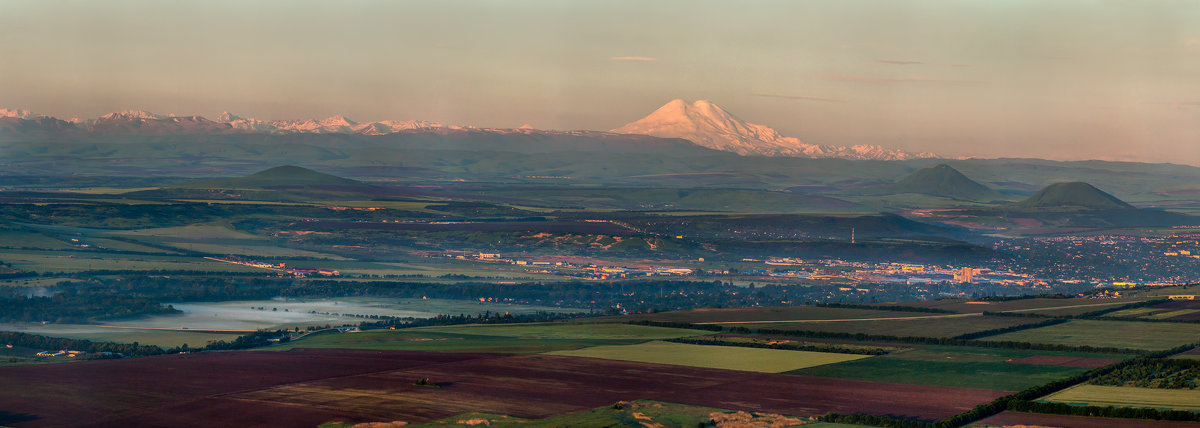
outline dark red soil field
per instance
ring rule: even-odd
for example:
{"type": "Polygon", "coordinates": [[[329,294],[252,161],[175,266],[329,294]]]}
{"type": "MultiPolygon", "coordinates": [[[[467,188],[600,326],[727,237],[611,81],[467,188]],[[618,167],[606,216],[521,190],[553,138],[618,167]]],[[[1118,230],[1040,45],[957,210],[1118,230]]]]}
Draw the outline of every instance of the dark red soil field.
{"type": "Polygon", "coordinates": [[[1194,422],[1162,421],[1078,416],[1040,414],[1016,412],[1003,412],[995,416],[980,421],[976,425],[989,426],[1012,426],[1016,425],[1050,427],[1077,428],[1101,428],[1124,427],[1159,428],[1195,428],[1198,424],[1194,422]]]}
{"type": "MultiPolygon", "coordinates": [[[[442,354],[388,351],[300,349],[286,352],[218,352],[170,355],[132,359],[92,361],[34,366],[0,367],[0,425],[20,426],[64,426],[103,425],[111,417],[133,417],[134,426],[174,416],[163,409],[184,405],[198,406],[207,397],[298,382],[495,356],[475,354],[442,354]]],[[[255,424],[248,417],[259,414],[276,418],[280,416],[311,414],[305,423],[320,419],[328,420],[346,414],[325,409],[298,409],[293,406],[258,403],[249,406],[244,402],[239,401],[223,406],[240,408],[234,412],[218,412],[214,415],[196,414],[190,426],[213,426],[216,421],[230,421],[215,425],[248,426],[255,424]],[[277,408],[282,412],[274,417],[272,408],[277,408]]],[[[161,425],[173,425],[165,419],[161,425]]]]}
{"type": "Polygon", "coordinates": [[[649,399],[722,408],[806,416],[861,412],[931,419],[954,415],[1004,394],[998,391],[906,385],[542,355],[450,354],[399,351],[315,350],[304,349],[285,352],[226,352],[4,368],[0,370],[0,426],[313,426],[330,420],[423,422],[472,411],[538,418],[595,408],[622,400],[649,399]],[[413,385],[421,377],[441,385],[437,388],[413,385]]]}
{"type": "Polygon", "coordinates": [[[1175,300],[1166,302],[1152,306],[1153,308],[1162,309],[1170,309],[1174,310],[1183,309],[1200,309],[1200,300],[1175,300]]]}
{"type": "Polygon", "coordinates": [[[1007,362],[1018,364],[1030,364],[1060,366],[1071,367],[1101,367],[1121,361],[1121,359],[1117,358],[1083,357],[1066,356],[1044,355],[1036,355],[1012,360],[1007,362]]]}
{"type": "Polygon", "coordinates": [[[1005,394],[999,391],[919,386],[747,372],[544,355],[527,355],[475,360],[297,384],[239,394],[232,397],[261,401],[282,402],[309,407],[354,408],[379,420],[427,421],[473,410],[527,418],[540,418],[607,405],[620,400],[646,399],[730,409],[808,416],[822,415],[829,412],[850,413],[860,412],[932,419],[954,415],[1005,394]],[[436,389],[412,386],[414,379],[427,378],[444,386],[436,389]]]}

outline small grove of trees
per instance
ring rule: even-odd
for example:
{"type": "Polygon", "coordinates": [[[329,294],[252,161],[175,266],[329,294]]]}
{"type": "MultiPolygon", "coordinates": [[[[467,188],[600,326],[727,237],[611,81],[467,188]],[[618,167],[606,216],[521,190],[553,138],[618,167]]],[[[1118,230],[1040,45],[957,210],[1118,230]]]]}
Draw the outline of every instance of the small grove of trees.
{"type": "Polygon", "coordinates": [[[1196,360],[1176,359],[1164,359],[1160,360],[1148,360],[1141,363],[1125,366],[1090,381],[1094,384],[1099,385],[1126,386],[1152,388],[1177,389],[1195,389],[1200,388],[1200,361],[1196,360]]]}

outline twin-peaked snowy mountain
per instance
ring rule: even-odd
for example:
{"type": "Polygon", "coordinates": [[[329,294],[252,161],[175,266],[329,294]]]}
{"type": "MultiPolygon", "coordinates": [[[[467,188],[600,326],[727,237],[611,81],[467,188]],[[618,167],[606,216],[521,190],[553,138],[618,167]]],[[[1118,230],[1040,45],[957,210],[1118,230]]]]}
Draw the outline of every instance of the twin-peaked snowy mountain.
{"type": "Polygon", "coordinates": [[[782,136],[773,128],[743,121],[713,103],[701,100],[690,104],[678,99],[668,103],[644,118],[608,132],[539,130],[526,126],[516,129],[502,129],[461,127],[425,121],[390,121],[358,122],[339,115],[323,119],[285,120],[263,120],[238,116],[225,111],[213,120],[200,116],[161,115],[139,110],[129,110],[107,114],[92,120],[63,120],[20,110],[0,109],[0,141],[35,141],[50,138],[198,135],[263,134],[267,135],[320,134],[379,136],[410,132],[463,132],[502,135],[550,136],[556,138],[568,136],[578,145],[580,139],[593,139],[599,144],[612,141],[620,134],[634,134],[671,139],[688,140],[665,144],[671,147],[682,145],[700,150],[704,148],[736,153],[740,155],[887,160],[900,160],[936,156],[927,153],[915,154],[870,145],[840,146],[808,144],[796,138],[782,136]]]}
{"type": "Polygon", "coordinates": [[[689,104],[683,100],[677,99],[667,103],[646,117],[612,130],[612,132],[649,135],[662,137],[686,139],[696,144],[713,149],[733,152],[741,155],[782,156],[813,158],[831,158],[885,160],[899,160],[938,157],[929,153],[916,154],[869,145],[839,146],[809,144],[793,137],[786,137],[770,127],[743,121],[709,101],[699,100],[689,104]]]}

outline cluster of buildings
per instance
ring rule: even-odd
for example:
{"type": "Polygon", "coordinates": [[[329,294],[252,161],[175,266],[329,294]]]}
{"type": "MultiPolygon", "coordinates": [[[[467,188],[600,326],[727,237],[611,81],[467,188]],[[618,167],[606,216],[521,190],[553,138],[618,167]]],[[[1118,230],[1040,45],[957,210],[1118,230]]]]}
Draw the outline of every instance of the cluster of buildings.
{"type": "MultiPolygon", "coordinates": [[[[810,260],[774,257],[766,259],[763,263],[772,266],[806,266],[799,269],[786,269],[777,268],[752,270],[746,273],[779,277],[818,280],[828,280],[839,279],[859,283],[878,283],[885,282],[910,284],[931,283],[966,283],[983,282],[996,284],[1025,285],[1043,284],[1046,282],[1027,274],[1008,271],[999,271],[985,268],[946,266],[886,262],[876,263],[852,262],[837,260],[810,260]]],[[[743,261],[754,261],[749,258],[743,261]]]]}
{"type": "Polygon", "coordinates": [[[36,354],[36,356],[41,357],[65,357],[69,358],[82,357],[87,355],[87,353],[83,351],[72,350],[62,349],[64,350],[52,351],[41,351],[36,354]]]}
{"type": "Polygon", "coordinates": [[[332,276],[340,276],[339,270],[319,268],[288,268],[284,262],[276,264],[252,260],[236,259],[226,259],[211,257],[205,257],[205,259],[226,263],[235,264],[276,271],[287,273],[299,277],[313,276],[317,275],[329,277],[332,276]]]}
{"type": "Polygon", "coordinates": [[[556,274],[584,279],[598,280],[643,277],[664,276],[685,276],[693,273],[693,269],[667,266],[640,266],[636,267],[620,266],[607,266],[592,264],[579,264],[561,261],[551,261],[533,258],[525,259],[503,257],[498,253],[445,253],[444,256],[462,260],[470,260],[491,263],[507,264],[535,268],[541,268],[540,272],[556,274]]]}

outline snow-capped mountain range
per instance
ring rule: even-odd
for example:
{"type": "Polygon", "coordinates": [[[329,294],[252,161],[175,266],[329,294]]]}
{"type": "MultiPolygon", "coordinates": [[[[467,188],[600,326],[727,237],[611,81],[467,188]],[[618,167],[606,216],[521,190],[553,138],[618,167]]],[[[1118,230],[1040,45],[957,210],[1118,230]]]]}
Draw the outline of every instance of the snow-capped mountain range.
{"type": "Polygon", "coordinates": [[[139,110],[129,110],[111,113],[89,120],[73,119],[63,120],[22,110],[0,109],[0,140],[37,140],[59,136],[143,136],[229,134],[330,134],[383,135],[424,130],[442,132],[462,131],[501,134],[575,135],[602,138],[615,134],[636,134],[687,140],[696,145],[746,156],[783,156],[813,158],[838,158],[860,160],[898,160],[938,157],[929,153],[911,153],[870,145],[840,146],[808,144],[796,138],[782,136],[773,128],[743,121],[713,103],[701,100],[691,104],[676,98],[644,118],[608,132],[538,130],[526,125],[516,129],[502,129],[463,127],[425,121],[391,121],[357,122],[340,115],[323,119],[285,120],[263,120],[238,116],[228,112],[218,115],[214,121],[201,116],[161,115],[139,110]]]}
{"type": "MultiPolygon", "coordinates": [[[[76,125],[80,130],[91,134],[108,135],[138,134],[143,135],[230,133],[254,133],[283,134],[298,133],[383,135],[408,130],[430,128],[458,128],[433,122],[421,121],[395,121],[357,122],[340,115],[318,120],[311,119],[299,120],[279,120],[269,121],[242,117],[226,112],[219,115],[214,121],[201,116],[161,115],[139,110],[127,110],[107,114],[93,120],[74,119],[67,121],[76,125]]],[[[35,120],[48,117],[30,113],[26,110],[16,110],[0,109],[0,118],[11,118],[25,120],[35,120]]]]}
{"type": "Polygon", "coordinates": [[[743,121],[709,101],[699,100],[690,104],[680,99],[675,99],[664,105],[646,117],[612,130],[617,133],[642,134],[661,137],[686,139],[704,147],[737,153],[741,155],[782,156],[813,158],[837,158],[861,160],[903,160],[917,158],[934,158],[939,156],[929,153],[912,153],[870,145],[838,146],[809,144],[793,137],[786,137],[770,127],[743,121]]]}

